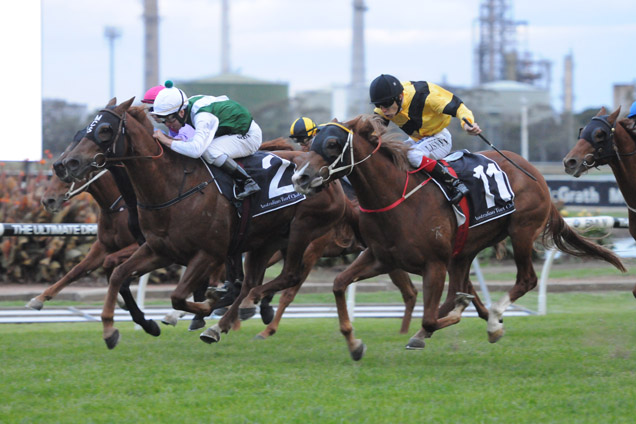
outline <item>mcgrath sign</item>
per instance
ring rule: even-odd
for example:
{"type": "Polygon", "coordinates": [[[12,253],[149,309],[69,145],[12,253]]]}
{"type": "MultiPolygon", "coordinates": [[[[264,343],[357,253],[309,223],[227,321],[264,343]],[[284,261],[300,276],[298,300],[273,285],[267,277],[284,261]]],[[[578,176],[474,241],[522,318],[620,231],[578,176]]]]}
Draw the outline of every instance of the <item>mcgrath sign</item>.
{"type": "Polygon", "coordinates": [[[575,178],[562,176],[545,176],[553,201],[558,202],[563,202],[566,206],[611,207],[625,207],[624,199],[617,185],[613,175],[603,175],[605,176],[575,178]]]}

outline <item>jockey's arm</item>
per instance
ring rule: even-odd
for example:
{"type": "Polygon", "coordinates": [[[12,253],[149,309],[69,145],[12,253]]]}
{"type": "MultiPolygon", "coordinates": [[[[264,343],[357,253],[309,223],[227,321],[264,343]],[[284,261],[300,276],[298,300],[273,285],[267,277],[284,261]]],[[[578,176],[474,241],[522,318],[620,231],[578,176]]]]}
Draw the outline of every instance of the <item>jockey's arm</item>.
{"type": "Polygon", "coordinates": [[[194,120],[195,133],[192,139],[186,141],[180,140],[173,140],[171,147],[171,149],[183,155],[195,158],[200,158],[212,142],[219,126],[219,120],[215,115],[206,112],[202,112],[195,115],[194,120]]]}

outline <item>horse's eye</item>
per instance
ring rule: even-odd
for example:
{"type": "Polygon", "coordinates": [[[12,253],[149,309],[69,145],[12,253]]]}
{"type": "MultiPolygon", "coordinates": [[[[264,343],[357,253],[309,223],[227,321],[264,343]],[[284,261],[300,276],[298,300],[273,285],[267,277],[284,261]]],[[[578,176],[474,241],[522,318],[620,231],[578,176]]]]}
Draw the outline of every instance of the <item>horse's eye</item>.
{"type": "Polygon", "coordinates": [[[605,139],[605,133],[602,129],[598,129],[593,132],[593,136],[594,140],[601,141],[605,139]]]}

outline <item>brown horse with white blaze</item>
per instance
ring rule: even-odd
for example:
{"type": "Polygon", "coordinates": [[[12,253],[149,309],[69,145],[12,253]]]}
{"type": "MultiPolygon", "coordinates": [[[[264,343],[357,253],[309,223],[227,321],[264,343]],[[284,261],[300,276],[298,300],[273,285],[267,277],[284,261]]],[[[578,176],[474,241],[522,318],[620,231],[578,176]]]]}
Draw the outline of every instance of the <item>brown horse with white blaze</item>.
{"type": "Polygon", "coordinates": [[[376,117],[363,115],[343,124],[335,123],[325,124],[313,140],[311,150],[298,160],[293,182],[297,191],[310,194],[334,180],[347,174],[362,208],[379,213],[361,213],[359,225],[361,233],[369,247],[333,282],[341,332],[345,336],[352,359],[360,360],[366,348],[360,339],[356,339],[346,308],[345,289],[351,283],[399,268],[423,277],[424,314],[421,328],[409,341],[406,349],[423,349],[426,341],[435,331],[458,322],[471,297],[456,292],[475,293],[469,278],[470,266],[477,253],[510,236],[517,268],[517,277],[514,287],[488,311],[476,296],[473,300],[480,316],[488,321],[489,340],[495,343],[504,333],[502,317],[507,307],[537,285],[537,277],[533,267],[531,256],[535,239],[543,234],[543,241],[552,243],[566,253],[603,259],[624,271],[622,263],[616,255],[580,236],[567,225],[551,201],[549,190],[540,172],[521,157],[511,152],[504,153],[537,179],[531,179],[507,160],[493,152],[481,153],[495,162],[506,173],[515,196],[515,211],[498,219],[489,221],[469,230],[462,250],[453,255],[454,243],[458,229],[456,217],[448,201],[434,184],[422,184],[427,177],[421,173],[409,174],[410,168],[406,156],[408,145],[388,135],[376,117]],[[447,271],[449,275],[449,292],[445,303],[439,308],[447,271]],[[407,199],[404,193],[412,193],[407,199]]]}
{"type": "MultiPolygon", "coordinates": [[[[126,279],[134,275],[141,275],[174,263],[187,267],[171,296],[172,306],[176,309],[206,316],[212,312],[212,305],[206,302],[191,302],[186,299],[210,275],[224,265],[240,222],[234,206],[214,187],[209,170],[202,160],[193,159],[162,148],[152,137],[153,128],[142,107],[131,107],[133,98],[117,106],[114,98],[95,118],[87,134],[67,155],[62,164],[73,178],[81,178],[89,172],[111,160],[123,162],[137,196],[140,226],[146,241],[127,261],[115,268],[111,278],[102,314],[103,336],[109,349],[115,347],[120,336],[113,322],[117,290],[126,279]]],[[[345,208],[343,188],[333,184],[318,195],[287,207],[252,218],[242,238],[242,250],[248,252],[245,261],[245,279],[239,296],[219,323],[202,333],[201,338],[207,342],[219,341],[221,332],[227,333],[238,316],[238,305],[252,288],[256,302],[266,295],[297,285],[301,279],[303,270],[303,256],[308,245],[331,229],[342,217],[345,208]],[[287,253],[281,275],[261,287],[255,287],[262,280],[267,262],[276,251],[282,249],[287,253]]],[[[298,152],[288,152],[292,159],[298,152]]]]}
{"type": "MultiPolygon", "coordinates": [[[[631,236],[636,240],[636,188],[634,181],[636,174],[636,120],[629,118],[618,119],[620,107],[610,114],[602,107],[597,114],[581,131],[578,140],[575,145],[563,160],[565,172],[577,178],[587,172],[590,168],[606,165],[610,166],[628,209],[629,231],[631,236]]],[[[636,286],[632,291],[636,298],[636,286]]]]}

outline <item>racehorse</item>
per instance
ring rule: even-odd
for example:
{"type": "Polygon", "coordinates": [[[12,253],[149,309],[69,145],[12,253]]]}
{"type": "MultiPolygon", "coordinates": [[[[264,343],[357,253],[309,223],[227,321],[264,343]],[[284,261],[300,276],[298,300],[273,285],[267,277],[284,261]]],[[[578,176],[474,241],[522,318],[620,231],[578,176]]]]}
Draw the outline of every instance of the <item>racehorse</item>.
{"type": "MultiPolygon", "coordinates": [[[[50,286],[42,293],[29,301],[26,306],[34,309],[41,310],[45,301],[51,300],[55,296],[69,284],[99,268],[103,267],[108,279],[114,268],[127,259],[140,247],[128,227],[128,211],[116,186],[111,173],[106,170],[90,173],[85,180],[79,182],[77,187],[73,184],[65,182],[58,178],[51,178],[41,199],[41,203],[48,211],[53,213],[59,211],[63,203],[78,194],[84,192],[90,193],[100,208],[97,237],[86,256],[64,276],[54,284],[50,286]]],[[[134,322],[141,326],[147,333],[156,336],[160,336],[160,327],[152,320],[147,320],[137,304],[129,288],[130,279],[120,287],[119,291],[134,322]]]]}
{"type": "Polygon", "coordinates": [[[487,320],[489,341],[494,343],[504,335],[502,316],[507,307],[538,284],[531,257],[534,240],[543,233],[542,243],[552,242],[559,250],[573,255],[600,258],[625,271],[623,265],[616,255],[580,236],[567,225],[551,201],[549,190],[540,172],[520,156],[508,151],[504,154],[535,177],[531,178],[493,151],[481,153],[491,159],[507,174],[514,194],[514,212],[471,228],[468,232],[462,250],[454,251],[454,244],[458,231],[457,220],[449,202],[434,184],[425,184],[427,176],[410,168],[406,154],[409,146],[388,134],[376,116],[362,115],[343,124],[336,122],[324,125],[313,140],[311,150],[297,160],[297,168],[292,179],[296,190],[309,195],[347,174],[364,212],[360,217],[360,232],[369,246],[347,269],[337,276],[333,284],[341,332],[347,341],[349,352],[354,360],[362,359],[366,347],[360,339],[356,339],[346,308],[345,289],[351,283],[399,268],[423,277],[424,314],[421,329],[408,341],[407,349],[422,349],[435,331],[458,322],[474,291],[469,278],[470,265],[478,252],[510,236],[517,270],[516,282],[511,290],[488,311],[476,296],[473,301],[480,317],[487,320]],[[449,290],[445,303],[439,307],[447,270],[449,274],[449,290]],[[461,290],[469,295],[454,293],[461,290]]]}
{"type": "MultiPolygon", "coordinates": [[[[171,296],[172,305],[175,309],[208,316],[212,311],[212,305],[206,302],[191,302],[186,299],[201,281],[223,265],[232,247],[233,236],[239,229],[240,221],[232,203],[211,186],[212,180],[209,169],[202,160],[193,159],[162,148],[152,136],[153,128],[142,107],[131,107],[134,97],[118,105],[113,98],[88,127],[86,136],[68,152],[63,164],[67,172],[75,178],[83,178],[88,172],[111,161],[123,162],[137,196],[140,225],[146,241],[127,261],[116,267],[112,274],[102,314],[103,334],[107,347],[113,349],[117,344],[120,335],[113,323],[114,307],[118,289],[128,277],[143,274],[174,263],[185,265],[186,269],[171,296]]],[[[200,337],[207,342],[219,341],[221,332],[227,333],[238,316],[238,304],[251,289],[257,299],[298,284],[302,273],[304,252],[310,242],[323,235],[341,219],[344,212],[344,195],[340,185],[333,185],[310,199],[252,218],[242,235],[241,250],[247,252],[245,262],[245,280],[238,298],[217,324],[204,332],[200,337]],[[281,274],[263,286],[254,287],[263,277],[266,264],[275,251],[285,250],[285,261],[281,274]]],[[[255,314],[255,308],[245,312],[242,317],[255,314]]],[[[297,152],[287,152],[293,157],[297,152]]]]}
{"type": "MultiPolygon", "coordinates": [[[[631,236],[636,240],[636,188],[633,181],[636,176],[636,122],[632,119],[626,118],[619,120],[620,107],[611,114],[608,114],[605,108],[601,108],[595,117],[580,132],[578,141],[572,149],[563,160],[564,167],[566,173],[577,178],[591,168],[609,164],[628,209],[629,231],[631,236]]],[[[632,291],[636,298],[636,286],[632,291]]]]}

